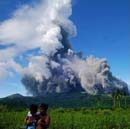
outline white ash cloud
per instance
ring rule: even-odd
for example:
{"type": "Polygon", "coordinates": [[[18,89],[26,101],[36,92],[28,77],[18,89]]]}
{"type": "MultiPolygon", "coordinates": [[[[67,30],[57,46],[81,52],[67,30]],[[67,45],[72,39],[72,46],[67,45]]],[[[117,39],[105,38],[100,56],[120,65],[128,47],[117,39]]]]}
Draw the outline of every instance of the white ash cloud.
{"type": "MultiPolygon", "coordinates": [[[[13,43],[13,46],[10,48],[2,50],[0,50],[0,60],[2,63],[6,63],[6,66],[10,60],[14,60],[14,59],[18,54],[21,55],[27,51],[30,50],[34,49],[39,48],[40,53],[50,56],[57,52],[57,50],[64,47],[61,42],[62,38],[61,31],[61,26],[67,31],[68,37],[68,38],[74,35],[75,35],[76,31],[75,27],[72,22],[67,18],[72,14],[71,5],[71,1],[69,0],[62,0],[64,1],[58,0],[44,0],[39,3],[39,4],[32,6],[27,5],[23,6],[19,9],[14,12],[12,18],[9,19],[4,21],[5,22],[0,23],[0,45],[9,45],[13,43]]],[[[24,67],[22,73],[24,73],[25,72],[25,68],[24,67]]],[[[3,68],[2,67],[3,70],[0,71],[2,71],[5,69],[3,68]]]]}
{"type": "Polygon", "coordinates": [[[43,56],[34,56],[36,57],[32,57],[30,61],[27,69],[26,72],[32,76],[36,78],[35,79],[39,81],[43,81],[43,74],[46,80],[47,79],[51,76],[51,72],[50,71],[47,67],[47,62],[48,64],[49,60],[47,57],[43,56]]]}
{"type": "Polygon", "coordinates": [[[127,90],[127,84],[116,78],[112,74],[106,60],[104,59],[99,59],[91,56],[85,59],[82,58],[82,54],[73,52],[69,39],[76,35],[76,28],[74,24],[69,19],[72,13],[72,0],[42,0],[40,3],[32,6],[27,5],[23,6],[14,12],[11,18],[0,23],[0,45],[7,46],[11,46],[0,50],[0,78],[1,78],[7,75],[18,73],[23,75],[22,81],[28,91],[35,95],[43,95],[49,93],[57,93],[64,92],[81,91],[85,90],[87,92],[92,94],[103,93],[109,93],[117,87],[123,89],[127,90]],[[16,61],[16,57],[27,61],[27,65],[24,66],[16,61]],[[35,53],[31,52],[29,51],[35,51],[35,53]]]}
{"type": "Polygon", "coordinates": [[[87,92],[91,94],[104,93],[110,93],[117,88],[127,90],[127,84],[126,84],[122,81],[113,76],[110,70],[110,68],[107,62],[107,60],[102,58],[103,59],[92,57],[94,56],[90,56],[85,59],[79,58],[76,54],[73,59],[71,61],[67,62],[67,64],[66,66],[71,68],[74,72],[76,76],[80,79],[80,82],[82,86],[87,92]]]}

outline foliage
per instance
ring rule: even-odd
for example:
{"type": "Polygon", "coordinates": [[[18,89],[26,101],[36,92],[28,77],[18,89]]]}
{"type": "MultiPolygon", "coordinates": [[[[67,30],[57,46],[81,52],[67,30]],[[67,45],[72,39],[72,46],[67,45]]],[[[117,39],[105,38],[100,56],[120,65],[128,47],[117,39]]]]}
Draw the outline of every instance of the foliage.
{"type": "MultiPolygon", "coordinates": [[[[79,109],[61,108],[52,109],[53,108],[49,109],[49,113],[51,117],[51,124],[49,129],[130,129],[130,124],[129,120],[130,116],[130,109],[113,109],[115,110],[107,109],[89,109],[83,108],[79,109]]],[[[0,129],[20,129],[23,125],[23,120],[27,113],[27,111],[4,111],[4,110],[0,112],[0,129]]]]}
{"type": "Polygon", "coordinates": [[[70,96],[66,95],[61,95],[49,96],[46,98],[39,97],[37,98],[28,97],[24,98],[25,97],[13,98],[14,97],[9,98],[1,99],[0,104],[0,129],[19,129],[24,126],[23,122],[28,110],[26,110],[29,104],[32,103],[36,102],[36,104],[40,104],[43,100],[48,103],[51,108],[50,107],[49,111],[51,118],[51,122],[50,129],[130,129],[130,121],[129,123],[130,115],[130,97],[123,93],[119,92],[116,92],[111,95],[101,95],[91,96],[83,94],[75,94],[70,96]]]}
{"type": "Polygon", "coordinates": [[[119,107],[126,108],[130,107],[130,96],[121,94],[122,95],[113,93],[112,95],[91,95],[78,93],[75,93],[71,94],[59,94],[49,95],[45,97],[41,96],[33,97],[9,97],[1,99],[0,100],[0,104],[6,105],[11,109],[22,110],[28,107],[31,103],[39,104],[44,102],[49,104],[49,107],[57,108],[61,107],[66,108],[81,108],[83,107],[91,109],[100,108],[104,109],[108,108],[119,107]]]}

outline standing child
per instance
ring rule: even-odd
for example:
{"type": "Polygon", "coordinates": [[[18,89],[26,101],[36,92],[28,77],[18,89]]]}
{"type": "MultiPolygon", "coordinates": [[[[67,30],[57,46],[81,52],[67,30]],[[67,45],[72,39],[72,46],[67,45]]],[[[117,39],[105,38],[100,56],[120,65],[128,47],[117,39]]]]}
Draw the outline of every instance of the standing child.
{"type": "Polygon", "coordinates": [[[43,103],[42,103],[39,108],[40,112],[39,117],[39,119],[37,123],[37,128],[35,129],[48,129],[50,124],[50,118],[47,112],[48,108],[48,105],[43,103]]]}
{"type": "Polygon", "coordinates": [[[38,106],[34,104],[30,105],[30,109],[29,107],[30,110],[27,115],[25,119],[25,121],[26,129],[36,129],[37,122],[39,117],[39,113],[37,112],[38,108],[38,106]]]}

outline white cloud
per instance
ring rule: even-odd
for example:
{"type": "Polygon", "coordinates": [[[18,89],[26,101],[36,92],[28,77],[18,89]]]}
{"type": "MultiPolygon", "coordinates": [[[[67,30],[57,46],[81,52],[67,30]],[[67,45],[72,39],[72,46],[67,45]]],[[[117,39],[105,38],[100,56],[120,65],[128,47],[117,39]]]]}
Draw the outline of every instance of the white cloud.
{"type": "Polygon", "coordinates": [[[32,57],[27,68],[25,69],[24,70],[25,73],[27,73],[32,76],[36,78],[36,80],[42,81],[44,79],[42,78],[48,79],[51,75],[51,73],[48,68],[48,63],[49,61],[47,57],[43,56],[34,56],[36,57],[32,57]]]}
{"type": "Polygon", "coordinates": [[[2,79],[6,77],[7,75],[8,73],[9,75],[8,71],[4,70],[6,69],[0,68],[0,79],[2,79]]]}
{"type": "MultiPolygon", "coordinates": [[[[0,50],[0,63],[6,64],[1,68],[0,73],[1,71],[1,76],[7,74],[10,69],[14,69],[15,72],[23,73],[24,69],[30,68],[30,64],[35,63],[31,61],[29,62],[29,66],[26,67],[28,68],[22,68],[22,66],[16,62],[15,61],[16,56],[21,56],[26,51],[37,48],[40,48],[41,53],[49,56],[50,55],[54,54],[57,50],[63,47],[62,43],[61,42],[62,37],[61,32],[61,26],[65,29],[70,37],[74,35],[76,31],[75,27],[72,22],[68,19],[72,12],[71,5],[71,0],[42,0],[40,3],[33,6],[25,5],[15,11],[10,19],[8,19],[0,23],[0,44],[5,45],[14,44],[12,47],[5,49],[0,50]],[[9,63],[11,59],[12,63],[9,63]]],[[[32,57],[33,59],[33,54],[32,57]]]]}

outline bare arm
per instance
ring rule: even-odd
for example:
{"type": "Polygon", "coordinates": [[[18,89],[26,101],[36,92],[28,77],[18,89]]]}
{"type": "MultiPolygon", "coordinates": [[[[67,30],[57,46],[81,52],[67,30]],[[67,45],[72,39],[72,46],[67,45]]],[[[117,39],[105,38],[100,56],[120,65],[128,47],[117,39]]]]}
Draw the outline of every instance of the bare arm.
{"type": "Polygon", "coordinates": [[[50,118],[47,114],[45,121],[45,124],[48,128],[50,124],[50,118]]]}
{"type": "Polygon", "coordinates": [[[50,117],[48,115],[45,117],[41,117],[38,122],[38,125],[45,126],[45,127],[49,127],[50,123],[50,117]]]}
{"type": "Polygon", "coordinates": [[[27,116],[24,120],[25,125],[31,124],[32,123],[32,119],[31,119],[27,116]]]}

